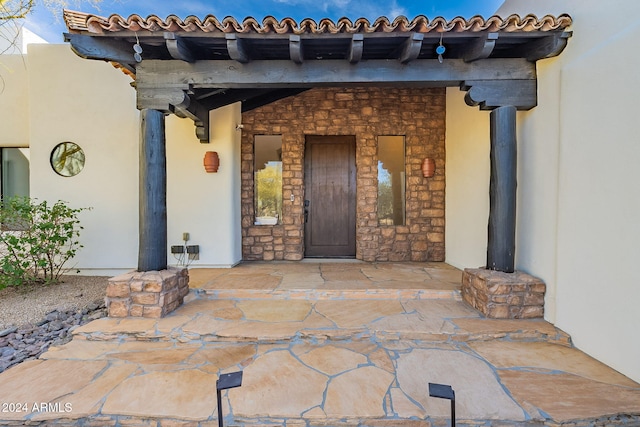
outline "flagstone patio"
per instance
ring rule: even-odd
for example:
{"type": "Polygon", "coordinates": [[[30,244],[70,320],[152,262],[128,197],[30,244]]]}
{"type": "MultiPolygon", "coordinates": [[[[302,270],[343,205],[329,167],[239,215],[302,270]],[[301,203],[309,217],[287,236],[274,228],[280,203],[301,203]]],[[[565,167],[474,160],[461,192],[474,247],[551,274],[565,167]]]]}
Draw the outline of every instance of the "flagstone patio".
{"type": "Polygon", "coordinates": [[[0,425],[105,426],[217,426],[216,380],[220,374],[243,370],[243,386],[223,392],[223,413],[226,426],[446,426],[449,421],[449,402],[428,396],[428,383],[451,384],[456,394],[457,426],[640,426],[640,385],[573,347],[569,336],[543,320],[488,320],[459,300],[460,271],[444,264],[389,264],[304,262],[300,263],[252,263],[226,270],[192,269],[189,301],[164,319],[103,318],[75,330],[72,342],[48,351],[38,360],[26,362],[0,374],[0,425]]]}

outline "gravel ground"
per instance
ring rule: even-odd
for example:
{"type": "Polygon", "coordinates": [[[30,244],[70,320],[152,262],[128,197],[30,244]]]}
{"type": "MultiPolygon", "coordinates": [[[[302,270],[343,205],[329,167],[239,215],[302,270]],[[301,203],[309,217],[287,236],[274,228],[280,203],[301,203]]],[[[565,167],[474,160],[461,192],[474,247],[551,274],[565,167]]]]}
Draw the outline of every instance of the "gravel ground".
{"type": "Polygon", "coordinates": [[[15,288],[11,287],[0,290],[0,330],[13,326],[19,326],[29,324],[34,324],[42,319],[53,310],[72,310],[84,308],[95,302],[103,302],[109,276],[90,276],[68,275],[63,277],[63,282],[55,285],[44,285],[15,288]]]}

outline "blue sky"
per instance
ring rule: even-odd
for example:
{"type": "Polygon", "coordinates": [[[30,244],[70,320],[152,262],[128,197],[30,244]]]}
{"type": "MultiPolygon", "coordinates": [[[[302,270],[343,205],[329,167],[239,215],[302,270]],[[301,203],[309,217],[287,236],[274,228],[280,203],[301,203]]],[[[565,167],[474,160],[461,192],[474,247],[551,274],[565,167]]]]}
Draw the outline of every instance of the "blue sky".
{"type": "MultiPolygon", "coordinates": [[[[423,14],[430,18],[441,16],[449,19],[459,16],[469,18],[475,15],[492,16],[504,0],[388,0],[384,1],[366,0],[188,0],[102,0],[97,3],[97,7],[92,6],[91,1],[68,0],[67,8],[104,16],[108,16],[115,13],[126,17],[135,13],[145,17],[152,14],[165,18],[172,13],[183,19],[190,15],[195,15],[202,19],[210,13],[220,19],[231,15],[240,21],[249,15],[260,20],[269,14],[280,20],[285,17],[292,17],[298,21],[308,17],[317,20],[327,17],[336,20],[344,16],[353,20],[362,17],[372,20],[382,15],[392,19],[401,14],[410,18],[423,14]]],[[[65,29],[61,16],[57,16],[43,4],[47,0],[36,0],[36,7],[25,24],[29,29],[50,42],[61,43],[65,29]]]]}

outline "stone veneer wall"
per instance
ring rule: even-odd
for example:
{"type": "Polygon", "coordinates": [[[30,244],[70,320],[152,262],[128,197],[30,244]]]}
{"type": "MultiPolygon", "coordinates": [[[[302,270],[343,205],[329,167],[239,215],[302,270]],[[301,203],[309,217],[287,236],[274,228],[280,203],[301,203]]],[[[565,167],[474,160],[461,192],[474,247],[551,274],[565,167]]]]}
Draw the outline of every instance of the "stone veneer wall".
{"type": "Polygon", "coordinates": [[[173,311],[183,303],[184,298],[189,292],[189,277],[187,268],[169,268],[165,270],[142,272],[135,271],[111,278],[108,281],[105,301],[109,317],[139,317],[160,318],[173,311]]]}
{"type": "Polygon", "coordinates": [[[284,99],[242,114],[242,226],[243,260],[301,260],[304,256],[304,225],[303,220],[305,135],[356,135],[357,198],[356,225],[356,258],[366,261],[444,261],[445,199],[445,90],[441,88],[330,88],[310,90],[294,97],[284,99]],[[377,137],[384,135],[405,135],[406,165],[406,226],[379,226],[377,215],[377,137]],[[254,225],[254,139],[256,135],[282,135],[283,153],[283,217],[280,226],[254,225]],[[436,174],[433,178],[423,178],[420,163],[426,157],[435,158],[436,174]]]}
{"type": "Polygon", "coordinates": [[[546,285],[541,279],[522,272],[507,273],[485,269],[465,269],[463,273],[461,293],[463,300],[489,318],[506,319],[521,319],[542,318],[544,314],[544,301],[546,289],[546,285]]]}

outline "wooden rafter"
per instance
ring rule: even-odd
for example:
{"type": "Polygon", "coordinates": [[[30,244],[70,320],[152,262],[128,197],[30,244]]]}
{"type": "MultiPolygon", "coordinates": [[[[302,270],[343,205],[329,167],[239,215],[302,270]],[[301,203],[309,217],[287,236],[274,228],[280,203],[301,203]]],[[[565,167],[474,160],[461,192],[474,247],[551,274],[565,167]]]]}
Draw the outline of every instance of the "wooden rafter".
{"type": "Polygon", "coordinates": [[[193,50],[188,41],[183,38],[178,36],[174,33],[170,32],[165,32],[164,37],[167,49],[173,59],[181,60],[187,62],[195,62],[195,56],[193,50]]]}
{"type": "Polygon", "coordinates": [[[363,50],[363,46],[364,36],[361,34],[353,34],[349,46],[349,50],[347,56],[348,61],[352,64],[358,63],[362,58],[363,50]]]}

